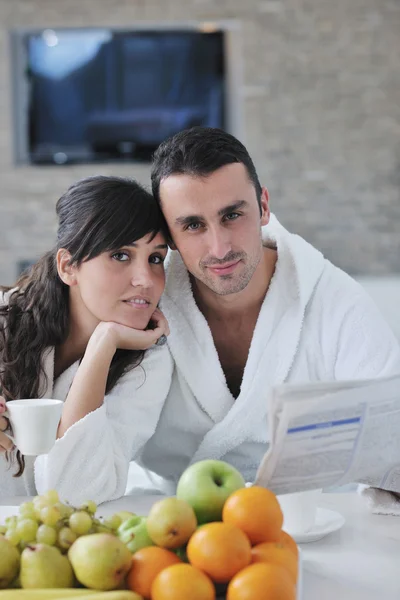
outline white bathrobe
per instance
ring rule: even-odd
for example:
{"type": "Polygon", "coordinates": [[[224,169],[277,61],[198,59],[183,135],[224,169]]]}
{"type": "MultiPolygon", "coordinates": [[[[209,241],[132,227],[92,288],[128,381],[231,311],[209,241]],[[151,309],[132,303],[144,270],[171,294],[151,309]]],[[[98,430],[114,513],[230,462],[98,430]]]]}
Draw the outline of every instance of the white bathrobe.
{"type": "MultiPolygon", "coordinates": [[[[62,497],[76,504],[88,499],[100,502],[121,496],[125,490],[129,460],[133,460],[129,491],[136,487],[145,487],[173,493],[180,474],[192,462],[207,458],[223,459],[235,465],[249,482],[253,480],[259,463],[268,445],[268,411],[267,398],[269,387],[286,381],[295,382],[375,377],[400,371],[400,350],[394,336],[367,295],[357,283],[323,258],[321,254],[299,237],[288,233],[274,218],[263,230],[264,240],[276,243],[278,251],[277,267],[257,321],[239,397],[235,400],[229,391],[207,322],[195,304],[187,271],[178,253],[170,253],[167,263],[167,284],[162,306],[172,328],[167,345],[148,352],[141,366],[126,375],[105,399],[104,405],[73,425],[57,443],[49,454],[28,461],[24,478],[14,479],[0,456],[0,496],[32,494],[56,487],[62,497]]],[[[50,385],[45,395],[64,400],[78,365],[73,365],[53,383],[53,352],[45,359],[50,385]]]]}
{"type": "MultiPolygon", "coordinates": [[[[153,348],[147,351],[141,365],[126,373],[104,399],[103,405],[76,423],[57,441],[49,454],[36,457],[25,457],[26,467],[20,479],[12,476],[16,469],[15,465],[10,467],[0,454],[0,497],[34,495],[50,489],[57,489],[61,498],[77,505],[91,498],[98,503],[120,497],[124,494],[127,482],[129,461],[136,457],[143,446],[154,432],[171,379],[172,360],[167,346],[153,348]]],[[[49,349],[44,356],[44,367],[48,382],[41,396],[65,401],[71,384],[79,366],[78,362],[74,363],[54,381],[54,349],[49,349]]]]}
{"type": "Polygon", "coordinates": [[[171,253],[168,260],[166,288],[161,307],[169,322],[171,331],[168,342],[175,364],[171,387],[155,432],[144,447],[139,460],[140,474],[136,465],[131,466],[130,485],[153,486],[168,493],[173,493],[180,474],[190,463],[209,458],[224,460],[236,466],[248,481],[253,481],[260,461],[268,446],[268,392],[272,386],[283,383],[369,378],[400,372],[400,348],[393,334],[373,303],[359,284],[324,258],[322,254],[301,238],[288,232],[272,217],[270,224],[262,229],[265,243],[275,243],[278,253],[277,267],[257,320],[239,395],[235,400],[228,388],[208,324],[195,303],[188,274],[178,251],[171,253]]]}

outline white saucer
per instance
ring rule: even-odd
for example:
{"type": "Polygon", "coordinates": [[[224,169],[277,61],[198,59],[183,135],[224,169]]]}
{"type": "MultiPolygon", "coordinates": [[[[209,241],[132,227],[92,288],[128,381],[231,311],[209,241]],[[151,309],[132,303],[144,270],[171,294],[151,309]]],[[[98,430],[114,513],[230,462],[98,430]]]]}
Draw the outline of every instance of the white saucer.
{"type": "Polygon", "coordinates": [[[287,531],[294,539],[298,543],[304,543],[315,542],[332,533],[342,528],[345,522],[345,518],[338,512],[319,507],[317,509],[316,521],[314,527],[309,531],[305,533],[298,533],[287,531]]]}

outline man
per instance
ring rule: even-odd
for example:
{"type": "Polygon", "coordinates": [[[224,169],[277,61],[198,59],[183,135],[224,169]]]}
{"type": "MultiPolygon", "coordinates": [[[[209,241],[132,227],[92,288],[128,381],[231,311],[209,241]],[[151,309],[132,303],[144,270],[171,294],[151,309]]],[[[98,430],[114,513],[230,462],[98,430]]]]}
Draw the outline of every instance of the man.
{"type": "Polygon", "coordinates": [[[175,363],[172,381],[156,431],[141,453],[140,465],[162,477],[154,484],[171,494],[180,475],[190,462],[208,458],[225,460],[236,466],[248,481],[254,480],[257,468],[268,444],[268,391],[276,384],[379,377],[400,371],[400,350],[394,336],[363,289],[352,279],[325,259],[322,254],[301,238],[286,231],[270,213],[268,191],[260,185],[254,165],[245,147],[234,137],[218,129],[194,128],[179,133],[162,144],[155,154],[152,172],[152,186],[169,226],[172,252],[167,265],[167,284],[162,307],[171,328],[168,344],[175,363]]]}

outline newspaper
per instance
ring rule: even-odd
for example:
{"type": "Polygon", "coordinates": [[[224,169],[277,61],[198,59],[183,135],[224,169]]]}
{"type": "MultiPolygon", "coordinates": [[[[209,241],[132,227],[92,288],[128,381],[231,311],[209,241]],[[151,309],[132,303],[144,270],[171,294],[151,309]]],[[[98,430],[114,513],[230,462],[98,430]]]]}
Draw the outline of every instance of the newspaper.
{"type": "Polygon", "coordinates": [[[269,398],[270,407],[269,412],[270,446],[259,467],[255,483],[269,488],[277,494],[343,485],[352,482],[362,483],[392,491],[400,492],[400,375],[370,380],[321,383],[298,385],[284,384],[273,389],[269,398]]]}

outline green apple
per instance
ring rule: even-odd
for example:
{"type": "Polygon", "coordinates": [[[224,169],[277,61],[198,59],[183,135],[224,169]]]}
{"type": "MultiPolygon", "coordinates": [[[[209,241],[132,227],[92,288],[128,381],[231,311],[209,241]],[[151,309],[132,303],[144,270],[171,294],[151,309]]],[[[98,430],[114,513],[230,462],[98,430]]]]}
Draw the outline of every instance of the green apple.
{"type": "Polygon", "coordinates": [[[159,546],[170,549],[177,548],[187,543],[190,537],[196,529],[197,525],[197,521],[195,513],[191,505],[183,500],[175,497],[169,497],[156,502],[152,507],[147,518],[147,530],[152,540],[159,546]]]}
{"type": "Polygon", "coordinates": [[[236,468],[226,462],[217,460],[204,460],[193,464],[186,469],[181,476],[178,483],[176,496],[191,505],[194,510],[199,524],[214,521],[220,521],[222,518],[222,509],[227,498],[235,491],[246,486],[244,478],[236,468]]]}
{"type": "Polygon", "coordinates": [[[133,516],[122,523],[117,530],[117,536],[127,547],[131,553],[133,553],[142,548],[154,545],[154,544],[148,533],[146,523],[146,517],[140,516],[133,516]]]}

